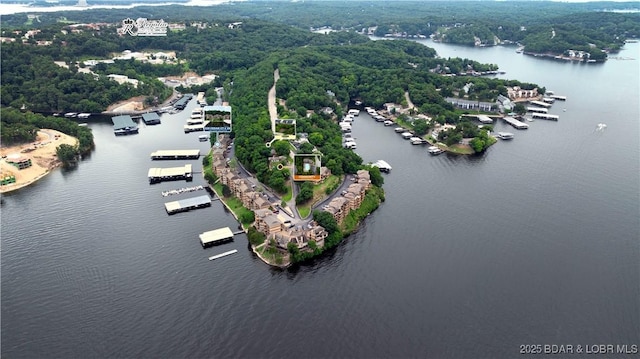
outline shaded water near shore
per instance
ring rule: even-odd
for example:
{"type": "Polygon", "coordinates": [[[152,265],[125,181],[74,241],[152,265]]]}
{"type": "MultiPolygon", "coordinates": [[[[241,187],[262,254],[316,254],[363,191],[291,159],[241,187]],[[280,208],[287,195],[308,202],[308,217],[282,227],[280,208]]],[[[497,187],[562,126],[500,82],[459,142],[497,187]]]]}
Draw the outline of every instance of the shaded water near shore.
{"type": "MultiPolygon", "coordinates": [[[[442,56],[458,56],[499,64],[506,77],[538,83],[569,99],[554,104],[550,113],[560,114],[560,122],[534,121],[528,131],[518,131],[499,122],[495,130],[515,133],[514,141],[500,141],[481,156],[428,156],[425,147],[412,145],[362,112],[353,125],[358,151],[366,161],[387,160],[394,168],[385,178],[386,200],[345,243],[311,264],[286,271],[271,269],[252,254],[243,235],[228,244],[206,249],[199,246],[198,233],[238,223],[217,201],[209,208],[168,216],[162,203],[191,196],[187,194],[163,198],[162,191],[186,186],[183,181],[149,185],[146,176],[149,167],[171,167],[200,161],[150,162],[149,153],[159,149],[207,149],[207,144],[198,141],[198,133],[184,134],[181,127],[195,105],[194,100],[181,114],[163,115],[161,126],[142,126],[138,135],[114,137],[110,123],[91,122],[97,150],[74,171],[57,171],[29,188],[2,197],[2,356],[11,358],[160,357],[403,357],[508,358],[518,356],[521,344],[637,344],[640,336],[639,163],[638,44],[628,44],[621,55],[637,58],[592,66],[551,62],[522,56],[507,48],[478,49],[432,44],[442,56]],[[210,262],[207,257],[237,248],[239,253],[210,262]],[[600,121],[609,124],[605,131],[594,130],[600,121]]],[[[205,183],[197,173],[191,186],[205,183]]]]}

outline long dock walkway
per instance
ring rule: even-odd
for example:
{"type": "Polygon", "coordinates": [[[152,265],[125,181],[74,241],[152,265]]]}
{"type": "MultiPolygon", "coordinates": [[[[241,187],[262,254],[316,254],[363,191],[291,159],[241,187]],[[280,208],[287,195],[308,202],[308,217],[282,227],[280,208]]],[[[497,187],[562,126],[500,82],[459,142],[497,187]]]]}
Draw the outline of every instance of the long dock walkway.
{"type": "Polygon", "coordinates": [[[514,118],[509,116],[506,116],[502,119],[512,126],[517,129],[528,129],[529,127],[529,125],[518,120],[514,118]]]}

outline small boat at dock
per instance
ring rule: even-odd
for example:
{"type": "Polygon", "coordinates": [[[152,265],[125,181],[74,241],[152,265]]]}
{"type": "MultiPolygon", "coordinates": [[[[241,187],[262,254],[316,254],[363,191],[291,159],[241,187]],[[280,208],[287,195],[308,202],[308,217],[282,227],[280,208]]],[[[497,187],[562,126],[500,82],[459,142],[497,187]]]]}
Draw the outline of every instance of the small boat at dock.
{"type": "Polygon", "coordinates": [[[79,113],[77,116],[77,118],[82,119],[86,119],[90,117],[91,115],[91,113],[79,113]]]}
{"type": "Polygon", "coordinates": [[[430,146],[428,149],[429,154],[434,155],[438,155],[444,152],[444,150],[436,146],[430,146]]]}
{"type": "Polygon", "coordinates": [[[402,127],[397,127],[393,130],[397,133],[401,133],[407,131],[402,127]]]}
{"type": "Polygon", "coordinates": [[[514,138],[514,134],[509,132],[498,132],[497,135],[497,137],[503,140],[510,140],[514,138]]]}

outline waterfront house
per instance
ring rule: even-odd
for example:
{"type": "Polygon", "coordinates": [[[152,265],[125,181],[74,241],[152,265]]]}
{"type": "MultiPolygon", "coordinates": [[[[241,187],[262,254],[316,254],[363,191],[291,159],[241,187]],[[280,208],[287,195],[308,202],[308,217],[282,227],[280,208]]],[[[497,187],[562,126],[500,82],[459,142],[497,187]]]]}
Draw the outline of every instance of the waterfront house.
{"type": "Polygon", "coordinates": [[[276,215],[271,214],[263,217],[256,216],[255,225],[256,229],[264,234],[268,237],[272,234],[282,231],[282,224],[276,215]]]}
{"type": "Polygon", "coordinates": [[[256,210],[265,209],[271,206],[271,204],[268,200],[264,198],[264,196],[257,192],[253,192],[253,195],[250,207],[249,208],[255,211],[256,210]]]}

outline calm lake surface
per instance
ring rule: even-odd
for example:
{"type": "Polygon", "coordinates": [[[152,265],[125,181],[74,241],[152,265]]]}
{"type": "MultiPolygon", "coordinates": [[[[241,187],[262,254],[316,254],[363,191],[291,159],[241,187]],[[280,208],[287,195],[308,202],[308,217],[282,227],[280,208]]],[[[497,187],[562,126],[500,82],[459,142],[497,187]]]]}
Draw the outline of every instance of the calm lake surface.
{"type": "Polygon", "coordinates": [[[640,139],[639,43],[628,44],[619,55],[635,60],[613,60],[595,66],[543,60],[516,54],[514,48],[470,48],[424,42],[444,57],[460,57],[498,64],[506,74],[500,77],[537,83],[569,100],[555,103],[549,112],[561,116],[558,122],[536,120],[527,131],[518,131],[499,121],[494,129],[515,133],[513,141],[500,141],[480,157],[428,156],[425,147],[413,145],[362,112],[353,125],[359,152],[365,161],[387,160],[394,168],[385,178],[386,201],[356,232],[334,251],[311,264],[285,271],[271,269],[249,251],[244,235],[219,247],[202,249],[197,238],[201,232],[227,226],[236,229],[237,221],[216,202],[209,208],[168,216],[162,203],[199,195],[204,191],[162,198],[161,191],[205,183],[197,173],[193,183],[173,182],[149,185],[146,177],[149,167],[171,167],[200,161],[151,162],[148,154],[159,149],[207,149],[207,144],[197,141],[199,133],[183,134],[182,127],[196,101],[181,114],[163,115],[161,126],[141,126],[140,135],[115,137],[110,122],[91,122],[97,150],[74,171],[57,170],[33,186],[3,197],[1,222],[2,358],[37,358],[374,357],[519,358],[521,344],[551,345],[640,344],[640,139]],[[211,262],[207,257],[236,248],[239,253],[211,262]],[[598,123],[607,123],[605,131],[595,131],[598,123]]]}

